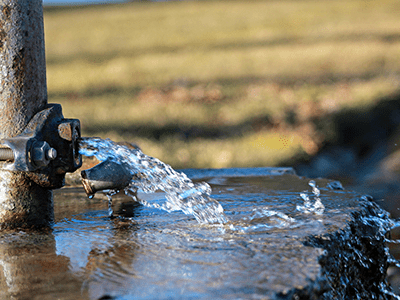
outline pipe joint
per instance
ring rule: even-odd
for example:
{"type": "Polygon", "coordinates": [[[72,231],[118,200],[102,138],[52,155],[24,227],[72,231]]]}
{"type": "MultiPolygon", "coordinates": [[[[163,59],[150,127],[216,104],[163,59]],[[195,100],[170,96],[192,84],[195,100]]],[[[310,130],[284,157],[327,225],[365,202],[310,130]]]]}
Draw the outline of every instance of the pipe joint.
{"type": "Polygon", "coordinates": [[[29,176],[34,181],[40,185],[51,189],[63,187],[65,175],[68,172],[73,172],[82,165],[82,159],[79,153],[80,123],[78,119],[63,119],[61,104],[49,104],[47,108],[34,115],[21,134],[11,138],[0,140],[0,170],[17,171],[28,172],[29,176]]]}

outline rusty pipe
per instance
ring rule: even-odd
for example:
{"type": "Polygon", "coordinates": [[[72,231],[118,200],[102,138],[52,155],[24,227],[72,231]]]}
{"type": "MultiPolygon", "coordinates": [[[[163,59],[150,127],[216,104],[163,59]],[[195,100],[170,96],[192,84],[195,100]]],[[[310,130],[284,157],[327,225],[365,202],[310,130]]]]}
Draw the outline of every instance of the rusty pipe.
{"type": "Polygon", "coordinates": [[[86,193],[89,197],[93,197],[97,191],[108,190],[119,190],[123,189],[128,186],[131,182],[133,177],[129,170],[123,165],[114,162],[109,160],[106,160],[95,166],[93,168],[81,171],[82,183],[86,193]]]}
{"type": "Polygon", "coordinates": [[[47,104],[47,93],[44,36],[42,0],[36,0],[27,1],[23,0],[0,0],[0,59],[2,70],[0,73],[1,84],[0,89],[1,93],[0,114],[0,139],[13,137],[21,133],[34,115],[45,108],[47,104]]]}
{"type": "MultiPolygon", "coordinates": [[[[44,36],[42,0],[0,0],[0,63],[1,67],[0,78],[0,139],[9,139],[21,134],[34,115],[47,107],[47,93],[44,36]]],[[[32,180],[32,175],[27,172],[11,171],[0,168],[0,227],[19,227],[46,226],[52,223],[53,217],[53,196],[52,191],[41,186],[32,180]]]]}

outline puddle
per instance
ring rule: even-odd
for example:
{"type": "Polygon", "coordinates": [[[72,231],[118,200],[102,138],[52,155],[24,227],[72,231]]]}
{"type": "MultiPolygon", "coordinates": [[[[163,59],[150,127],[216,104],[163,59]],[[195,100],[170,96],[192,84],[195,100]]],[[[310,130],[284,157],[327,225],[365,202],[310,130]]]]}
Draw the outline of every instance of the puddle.
{"type": "MultiPolygon", "coordinates": [[[[343,227],[350,217],[350,212],[359,209],[359,195],[351,192],[332,188],[327,180],[316,180],[319,194],[309,186],[309,181],[290,174],[274,175],[258,177],[246,176],[236,177],[212,176],[201,170],[203,178],[212,186],[211,198],[218,201],[223,207],[228,220],[225,224],[201,224],[193,216],[177,211],[168,212],[139,204],[126,195],[120,194],[113,196],[113,218],[109,218],[107,195],[99,193],[92,199],[88,199],[82,188],[64,188],[54,192],[55,223],[52,230],[40,232],[2,232],[0,242],[0,298],[31,299],[99,299],[106,296],[123,299],[275,299],[277,293],[283,293],[306,286],[321,274],[317,258],[325,253],[323,249],[303,245],[309,236],[332,233],[343,227]],[[324,206],[323,214],[306,212],[296,207],[304,205],[303,191],[313,201],[316,196],[324,206]]],[[[162,192],[152,194],[138,193],[138,198],[154,203],[164,201],[162,192]]]]}

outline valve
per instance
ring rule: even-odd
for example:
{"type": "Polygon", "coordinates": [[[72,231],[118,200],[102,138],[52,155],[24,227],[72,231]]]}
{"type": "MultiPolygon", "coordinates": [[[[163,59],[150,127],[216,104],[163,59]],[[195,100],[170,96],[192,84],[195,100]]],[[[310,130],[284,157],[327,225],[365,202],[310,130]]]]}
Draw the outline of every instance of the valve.
{"type": "Polygon", "coordinates": [[[21,171],[28,172],[29,176],[34,181],[40,185],[51,189],[55,188],[59,188],[63,186],[66,172],[73,172],[82,165],[82,159],[79,153],[80,123],[78,119],[64,119],[60,104],[49,104],[47,108],[39,112],[34,116],[20,135],[11,138],[0,140],[0,169],[11,171],[21,171]]]}

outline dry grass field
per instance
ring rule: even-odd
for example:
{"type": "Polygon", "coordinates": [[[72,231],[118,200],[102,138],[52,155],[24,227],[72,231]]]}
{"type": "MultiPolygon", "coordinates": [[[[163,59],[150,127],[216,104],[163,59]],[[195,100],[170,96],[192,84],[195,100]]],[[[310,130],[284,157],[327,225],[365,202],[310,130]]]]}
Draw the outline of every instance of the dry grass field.
{"type": "Polygon", "coordinates": [[[329,121],[329,115],[345,109],[373,106],[381,97],[400,91],[400,0],[350,0],[314,1],[300,0],[264,1],[248,0],[228,1],[209,1],[145,2],[79,7],[45,7],[45,29],[49,101],[62,104],[65,117],[81,119],[83,135],[107,137],[117,141],[128,141],[138,144],[146,154],[157,157],[176,168],[199,167],[232,167],[277,166],[295,157],[313,155],[335,135],[335,128],[329,121]],[[326,119],[327,123],[323,131],[316,127],[314,119],[326,119]]]}

